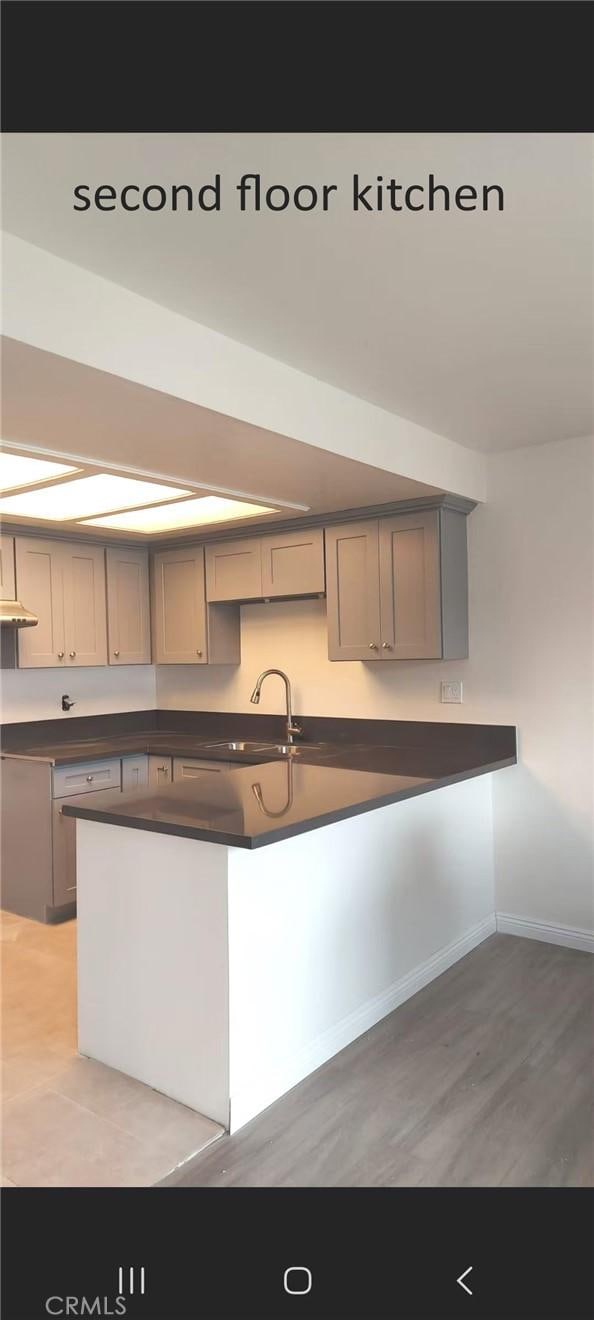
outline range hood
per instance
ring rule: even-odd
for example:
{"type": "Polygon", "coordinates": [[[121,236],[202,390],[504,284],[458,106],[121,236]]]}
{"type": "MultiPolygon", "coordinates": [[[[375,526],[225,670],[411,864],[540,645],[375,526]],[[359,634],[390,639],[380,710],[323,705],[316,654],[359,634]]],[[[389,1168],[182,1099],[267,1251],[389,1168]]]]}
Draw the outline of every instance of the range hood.
{"type": "Polygon", "coordinates": [[[30,627],[38,625],[38,617],[32,612],[23,606],[21,602],[15,598],[11,600],[0,600],[0,625],[3,629],[9,627],[11,628],[30,627]]]}

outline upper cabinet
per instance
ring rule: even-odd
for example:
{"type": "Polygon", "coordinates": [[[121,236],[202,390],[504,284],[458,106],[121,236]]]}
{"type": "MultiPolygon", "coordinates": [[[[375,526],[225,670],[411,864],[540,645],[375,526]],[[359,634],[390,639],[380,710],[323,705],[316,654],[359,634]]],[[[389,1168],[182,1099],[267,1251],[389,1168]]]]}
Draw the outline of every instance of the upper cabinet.
{"type": "Polygon", "coordinates": [[[37,538],[16,537],[16,584],[21,598],[38,617],[37,627],[19,630],[19,667],[43,667],[94,666],[107,664],[107,644],[105,598],[105,568],[103,548],[37,538]]]}
{"type": "Polygon", "coordinates": [[[321,527],[216,543],[206,546],[206,571],[207,599],[212,602],[257,600],[323,594],[325,590],[323,532],[321,527]]]}
{"type": "Polygon", "coordinates": [[[267,598],[325,594],[324,535],[321,527],[303,531],[288,532],[262,537],[261,545],[262,595],[267,598]]]}
{"type": "Polygon", "coordinates": [[[63,543],[62,550],[64,593],[64,614],[66,657],[67,663],[77,666],[89,666],[106,665],[107,658],[105,551],[103,547],[87,546],[63,543]]]}
{"type": "Polygon", "coordinates": [[[457,659],[468,655],[466,515],[453,510],[443,509],[408,513],[333,527],[326,530],[326,571],[327,583],[329,659],[342,660],[457,659]]]}
{"type": "Polygon", "coordinates": [[[195,546],[188,549],[178,549],[156,553],[153,557],[153,625],[154,657],[156,664],[240,663],[239,621],[239,610],[237,606],[209,606],[206,601],[205,582],[204,548],[195,546]]]}
{"type": "Polygon", "coordinates": [[[6,535],[0,535],[0,600],[14,600],[16,597],[14,549],[14,537],[6,535]]]}
{"type": "Polygon", "coordinates": [[[377,519],[351,523],[326,529],[326,573],[329,658],[337,660],[364,660],[377,658],[381,645],[380,632],[379,573],[378,551],[379,527],[377,519]]]}
{"type": "Polygon", "coordinates": [[[140,549],[107,548],[106,553],[108,651],[108,663],[115,665],[148,664],[151,658],[148,551],[140,549]]]}
{"type": "Polygon", "coordinates": [[[206,550],[206,591],[208,602],[222,602],[262,598],[261,538],[251,537],[207,545],[206,550]]]}

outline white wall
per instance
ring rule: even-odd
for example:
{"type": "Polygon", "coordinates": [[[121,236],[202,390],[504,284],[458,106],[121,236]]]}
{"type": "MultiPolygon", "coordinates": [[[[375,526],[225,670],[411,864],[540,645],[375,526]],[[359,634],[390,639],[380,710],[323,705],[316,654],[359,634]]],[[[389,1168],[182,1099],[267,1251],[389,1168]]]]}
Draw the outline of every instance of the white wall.
{"type": "Polygon", "coordinates": [[[64,719],[80,716],[156,708],[156,687],[154,666],[130,666],[71,669],[67,671],[59,669],[0,670],[0,720],[7,723],[29,720],[64,719]],[[61,711],[61,696],[67,692],[76,703],[69,714],[61,711]]]}
{"type": "Polygon", "coordinates": [[[476,500],[485,499],[485,456],[269,357],[9,234],[4,239],[3,274],[3,334],[267,429],[476,500]]]}
{"type": "MultiPolygon", "coordinates": [[[[271,664],[286,669],[294,682],[297,712],[397,719],[453,720],[518,724],[520,765],[493,776],[495,818],[497,909],[538,921],[590,930],[593,925],[592,872],[592,439],[585,438],[507,452],[489,459],[489,503],[474,510],[469,519],[470,609],[470,659],[460,662],[418,662],[386,664],[329,663],[326,648],[325,602],[313,601],[247,606],[242,609],[242,665],[236,669],[157,669],[157,699],[159,707],[250,710],[249,695],[259,671],[271,664]],[[445,676],[464,680],[464,705],[440,705],[438,684],[445,676]]],[[[283,710],[282,684],[270,678],[263,689],[261,712],[283,710]]]]}

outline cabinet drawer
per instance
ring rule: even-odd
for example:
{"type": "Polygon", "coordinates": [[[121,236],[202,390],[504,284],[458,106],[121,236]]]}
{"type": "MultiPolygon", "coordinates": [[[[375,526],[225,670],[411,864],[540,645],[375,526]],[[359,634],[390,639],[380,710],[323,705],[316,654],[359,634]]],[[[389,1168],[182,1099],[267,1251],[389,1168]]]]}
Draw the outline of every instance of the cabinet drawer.
{"type": "Polygon", "coordinates": [[[194,758],[188,758],[176,757],[173,761],[173,776],[174,782],[184,779],[197,777],[205,773],[213,773],[218,774],[229,768],[229,764],[224,762],[194,758]]]}
{"type": "Polygon", "coordinates": [[[119,758],[56,767],[53,772],[53,797],[58,798],[110,788],[119,788],[121,784],[121,762],[119,758]]]}

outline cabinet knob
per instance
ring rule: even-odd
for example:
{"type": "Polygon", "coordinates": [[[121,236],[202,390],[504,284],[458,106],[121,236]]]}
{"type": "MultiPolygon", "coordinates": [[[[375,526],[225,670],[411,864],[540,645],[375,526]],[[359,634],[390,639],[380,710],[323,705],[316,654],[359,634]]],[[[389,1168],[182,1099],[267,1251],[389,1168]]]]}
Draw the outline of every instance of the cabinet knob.
{"type": "Polygon", "coordinates": [[[115,657],[119,657],[120,653],[120,651],[118,650],[114,650],[114,655],[115,657]]]}
{"type": "Polygon", "coordinates": [[[65,658],[64,657],[64,651],[59,651],[57,654],[59,659],[65,658]]]}
{"type": "Polygon", "coordinates": [[[86,777],[87,782],[93,782],[94,777],[92,774],[88,774],[86,777]]]}
{"type": "Polygon", "coordinates": [[[377,644],[373,641],[369,643],[369,649],[376,650],[378,649],[377,644]]]}
{"type": "Polygon", "coordinates": [[[382,649],[391,650],[393,649],[391,644],[387,643],[388,642],[383,642],[382,645],[382,649]]]}
{"type": "Polygon", "coordinates": [[[202,655],[202,651],[201,649],[197,649],[196,653],[198,657],[201,657],[202,655]]]}
{"type": "Polygon", "coordinates": [[[73,650],[69,652],[69,656],[70,658],[74,658],[76,655],[76,651],[73,650]]]}

